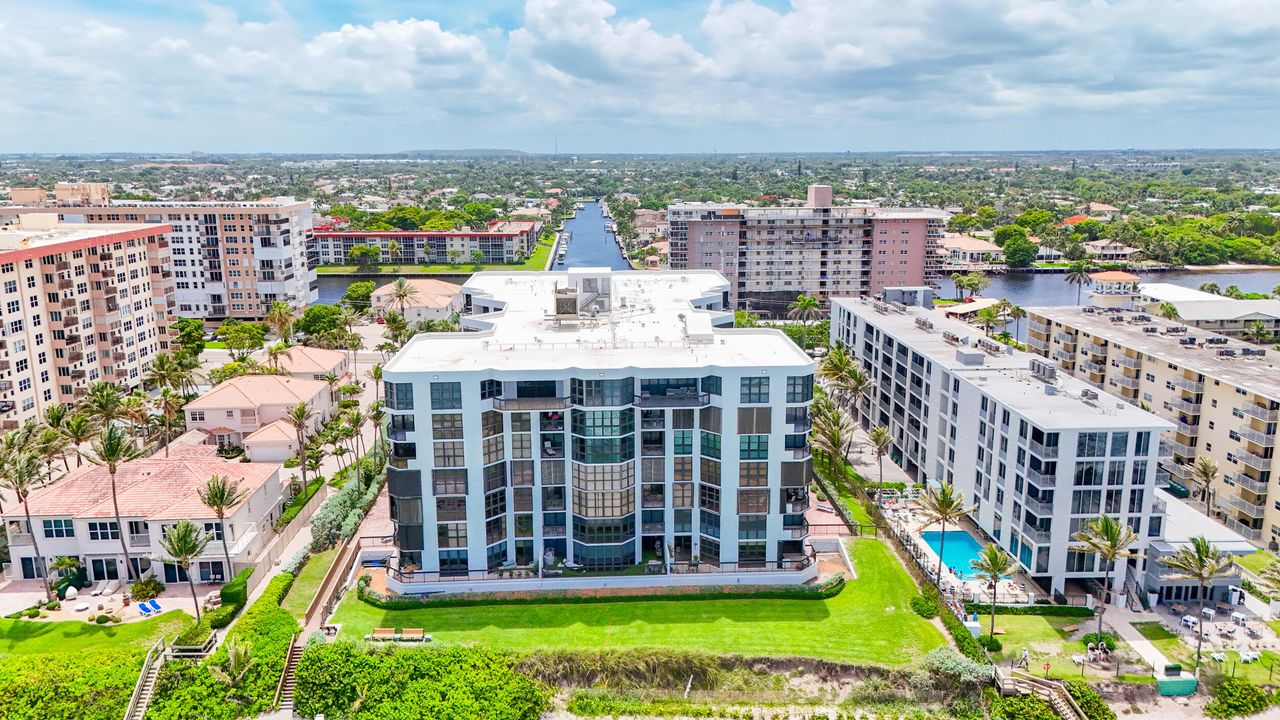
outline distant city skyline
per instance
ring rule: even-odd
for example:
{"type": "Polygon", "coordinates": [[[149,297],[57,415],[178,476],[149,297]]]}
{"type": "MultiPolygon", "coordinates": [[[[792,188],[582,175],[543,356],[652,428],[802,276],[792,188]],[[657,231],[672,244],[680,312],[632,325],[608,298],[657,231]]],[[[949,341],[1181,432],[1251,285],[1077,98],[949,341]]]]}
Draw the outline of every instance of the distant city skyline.
{"type": "Polygon", "coordinates": [[[1274,51],[1280,7],[1266,0],[1114,0],[978,0],[960,3],[941,0],[758,0],[690,2],[643,0],[530,0],[526,2],[359,0],[187,3],[165,0],[100,3],[68,0],[54,3],[5,3],[0,50],[0,153],[46,152],[383,153],[429,148],[508,148],[540,153],[711,153],[1169,148],[1263,148],[1277,146],[1273,118],[1280,105],[1280,57],[1274,51]]]}

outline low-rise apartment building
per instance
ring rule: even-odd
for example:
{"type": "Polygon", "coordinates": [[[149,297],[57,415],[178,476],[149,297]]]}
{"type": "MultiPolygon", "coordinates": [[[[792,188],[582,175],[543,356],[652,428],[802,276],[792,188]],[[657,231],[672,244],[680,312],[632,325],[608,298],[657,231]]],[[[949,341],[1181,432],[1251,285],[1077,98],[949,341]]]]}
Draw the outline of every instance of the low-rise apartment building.
{"type": "MultiPolygon", "coordinates": [[[[847,346],[873,378],[861,419],[865,427],[886,426],[895,440],[889,456],[919,482],[953,482],[967,503],[977,506],[970,516],[982,533],[1008,551],[1026,573],[1047,591],[1062,592],[1069,581],[1103,581],[1105,573],[1092,555],[1071,550],[1074,532],[1102,513],[1128,524],[1142,539],[1140,547],[1163,533],[1163,506],[1155,499],[1161,433],[1172,424],[1060,372],[1040,359],[985,338],[979,330],[934,311],[897,302],[839,298],[833,301],[831,339],[847,346]]],[[[1116,589],[1141,578],[1136,561],[1117,573],[1116,589]]]]}
{"type": "Polygon", "coordinates": [[[278,375],[246,375],[225,381],[184,406],[187,429],[204,431],[210,443],[220,446],[243,446],[250,459],[282,461],[295,449],[296,432],[284,419],[298,403],[306,403],[313,414],[310,430],[315,431],[332,415],[336,405],[330,385],[325,381],[278,375]]]}
{"type": "Polygon", "coordinates": [[[1237,299],[1168,283],[1140,283],[1133,295],[1129,305],[1134,309],[1157,313],[1163,303],[1170,303],[1177,309],[1179,321],[1198,328],[1230,337],[1243,338],[1255,323],[1261,323],[1271,340],[1280,333],[1280,299],[1237,299]]]}
{"type": "Polygon", "coordinates": [[[167,350],[175,296],[166,224],[106,224],[95,226],[59,223],[54,215],[23,215],[0,227],[0,430],[17,428],[26,420],[40,417],[49,406],[77,402],[93,381],[106,381],[128,388],[139,387],[154,355],[167,350]]]}
{"type": "Polygon", "coordinates": [[[387,583],[396,591],[462,590],[493,581],[504,568],[537,568],[540,588],[582,579],[591,588],[604,580],[570,577],[583,571],[617,573],[608,586],[803,581],[814,575],[806,519],[810,465],[807,433],[815,363],[775,328],[735,329],[725,299],[730,288],[721,275],[707,271],[655,273],[578,269],[565,272],[475,274],[463,288],[470,313],[462,317],[465,334],[419,334],[384,367],[391,452],[388,484],[398,552],[387,583]]]}
{"type": "Polygon", "coordinates": [[[177,316],[221,321],[230,318],[251,320],[262,319],[275,301],[284,301],[299,311],[318,299],[318,281],[307,254],[312,231],[311,202],[285,197],[256,202],[112,201],[107,204],[65,205],[0,206],[0,226],[22,214],[51,214],[66,223],[114,224],[125,223],[167,224],[165,239],[170,245],[170,258],[165,270],[173,273],[177,316]]]}
{"type": "Polygon", "coordinates": [[[415,323],[425,320],[446,320],[463,310],[462,286],[444,281],[430,278],[409,278],[405,280],[416,290],[416,295],[401,306],[394,299],[392,295],[393,282],[378,288],[371,294],[371,309],[376,317],[385,317],[388,310],[394,310],[401,313],[408,322],[415,323]]]}
{"type": "Polygon", "coordinates": [[[32,524],[28,527],[23,504],[6,506],[3,515],[16,577],[31,579],[42,577],[47,564],[64,555],[79,558],[91,581],[126,580],[122,539],[129,550],[135,577],[154,574],[166,583],[185,582],[187,577],[180,567],[157,560],[166,556],[160,543],[167,528],[183,519],[193,520],[215,538],[191,566],[196,582],[221,582],[253,563],[274,536],[272,525],[280,514],[285,497],[279,464],[224,460],[216,455],[216,447],[174,445],[168,457],[159,455],[122,464],[114,476],[122,527],[116,522],[111,493],[111,477],[106,467],[88,464],[74,469],[56,483],[33,491],[28,499],[32,524]],[[229,510],[223,523],[200,501],[198,490],[215,474],[235,480],[244,492],[244,500],[229,510]],[[233,567],[227,572],[221,540],[225,535],[233,567]],[[41,556],[36,555],[32,532],[37,533],[41,556]]]}
{"type": "Polygon", "coordinates": [[[324,264],[347,264],[351,262],[349,254],[355,246],[372,245],[381,248],[383,262],[399,264],[432,263],[471,263],[475,252],[483,253],[484,263],[518,263],[529,257],[537,243],[541,223],[534,221],[498,220],[490,223],[484,230],[424,231],[391,231],[385,232],[363,231],[336,231],[315,233],[313,246],[319,261],[324,264]]]}
{"type": "Polygon", "coordinates": [[[798,294],[810,295],[825,304],[831,297],[866,296],[892,286],[937,285],[943,256],[937,252],[949,214],[940,210],[920,208],[889,208],[869,206],[833,206],[831,186],[815,185],[809,187],[807,204],[802,207],[762,207],[700,202],[672,204],[667,210],[671,269],[709,269],[721,273],[730,281],[730,307],[781,317],[798,294]]]}
{"type": "Polygon", "coordinates": [[[1112,308],[1045,307],[1028,309],[1028,344],[1031,351],[1055,362],[1064,372],[1146,408],[1174,424],[1166,436],[1173,455],[1164,463],[1178,484],[1195,489],[1190,467],[1197,457],[1212,457],[1222,472],[1211,488],[1212,513],[1233,530],[1257,543],[1275,547],[1280,541],[1280,490],[1271,487],[1278,476],[1275,455],[1277,423],[1280,412],[1280,372],[1275,351],[1160,318],[1146,312],[1112,308]]]}

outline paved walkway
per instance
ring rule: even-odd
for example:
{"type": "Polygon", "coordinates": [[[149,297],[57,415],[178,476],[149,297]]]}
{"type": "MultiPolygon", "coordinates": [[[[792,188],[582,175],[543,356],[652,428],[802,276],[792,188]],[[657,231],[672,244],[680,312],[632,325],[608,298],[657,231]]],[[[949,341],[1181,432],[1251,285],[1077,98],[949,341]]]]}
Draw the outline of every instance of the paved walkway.
{"type": "Polygon", "coordinates": [[[1153,669],[1161,669],[1170,662],[1149,640],[1145,639],[1137,629],[1133,627],[1133,623],[1159,621],[1149,614],[1136,613],[1127,608],[1114,605],[1108,605],[1103,616],[1104,626],[1110,626],[1120,638],[1130,645],[1143,661],[1150,665],[1153,669]]]}

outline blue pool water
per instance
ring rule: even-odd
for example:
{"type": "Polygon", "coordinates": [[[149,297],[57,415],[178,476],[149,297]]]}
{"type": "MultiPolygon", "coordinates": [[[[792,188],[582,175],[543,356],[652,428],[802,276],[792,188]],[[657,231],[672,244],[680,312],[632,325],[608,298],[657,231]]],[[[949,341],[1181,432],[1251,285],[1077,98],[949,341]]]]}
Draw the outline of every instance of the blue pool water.
{"type": "MultiPolygon", "coordinates": [[[[982,546],[968,533],[962,530],[948,530],[945,534],[945,546],[941,555],[943,563],[961,578],[975,577],[970,569],[970,561],[978,557],[982,546]]],[[[939,555],[939,547],[942,543],[943,532],[939,531],[923,531],[921,537],[935,553],[939,555]]]]}

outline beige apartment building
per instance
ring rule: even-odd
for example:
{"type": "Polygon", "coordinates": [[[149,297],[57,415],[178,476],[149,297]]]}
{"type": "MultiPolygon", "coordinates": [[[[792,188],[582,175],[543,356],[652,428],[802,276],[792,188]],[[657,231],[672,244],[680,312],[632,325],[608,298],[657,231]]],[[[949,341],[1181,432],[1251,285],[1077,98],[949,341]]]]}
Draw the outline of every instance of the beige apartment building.
{"type": "Polygon", "coordinates": [[[139,386],[153,356],[167,350],[175,295],[167,224],[63,224],[52,214],[18,215],[11,224],[0,226],[0,429],[16,429],[23,421],[40,416],[49,405],[75,402],[85,394],[89,384],[102,379],[129,388],[139,386]]]}
{"type": "Polygon", "coordinates": [[[1277,419],[1280,414],[1280,372],[1276,352],[1184,324],[1163,320],[1149,313],[1120,308],[1074,307],[1028,308],[1028,344],[1031,351],[1056,361],[1067,372],[1177,424],[1165,437],[1172,450],[1172,458],[1162,460],[1175,482],[1194,490],[1189,467],[1196,457],[1212,457],[1222,472],[1211,488],[1211,514],[1253,542],[1275,549],[1280,541],[1280,489],[1271,489],[1277,470],[1275,458],[1277,419]]]}
{"type": "Polygon", "coordinates": [[[174,311],[177,316],[203,318],[216,322],[230,318],[246,320],[261,319],[277,299],[300,310],[319,298],[314,264],[308,261],[308,247],[312,237],[311,203],[284,197],[255,202],[103,201],[103,191],[83,188],[78,192],[59,192],[55,202],[35,202],[39,197],[15,188],[13,197],[34,201],[26,206],[0,206],[0,227],[22,214],[52,214],[64,223],[165,223],[170,228],[165,237],[171,246],[176,306],[174,311]]]}
{"type": "Polygon", "coordinates": [[[832,206],[832,187],[812,184],[804,207],[761,207],[697,202],[672,204],[667,210],[671,269],[711,269],[724,275],[730,282],[729,306],[775,316],[783,315],[799,293],[810,295],[825,304],[832,297],[867,296],[889,287],[937,285],[944,257],[938,252],[949,214],[941,210],[922,208],[886,208],[870,206],[832,206]]]}

